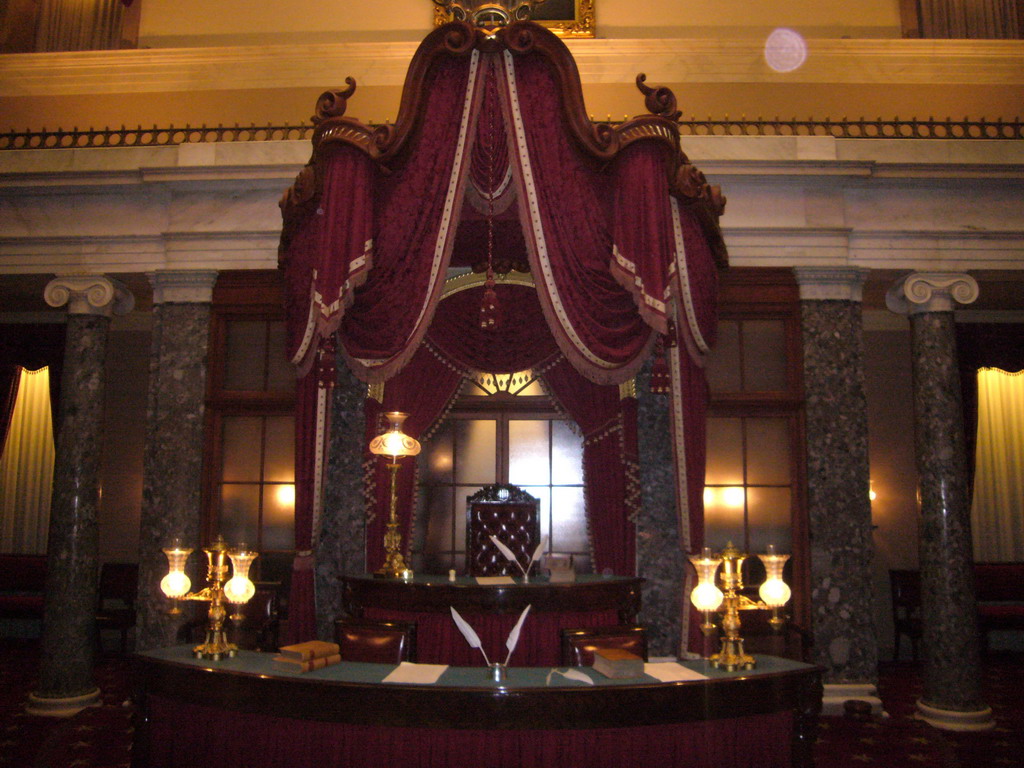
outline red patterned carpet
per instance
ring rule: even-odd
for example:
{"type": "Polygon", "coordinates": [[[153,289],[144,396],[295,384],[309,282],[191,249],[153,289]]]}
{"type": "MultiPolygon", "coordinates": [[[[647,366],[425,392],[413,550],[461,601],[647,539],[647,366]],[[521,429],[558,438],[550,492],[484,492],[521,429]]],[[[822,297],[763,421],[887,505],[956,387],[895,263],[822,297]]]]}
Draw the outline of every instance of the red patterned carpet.
{"type": "MultiPolygon", "coordinates": [[[[913,718],[915,702],[920,694],[920,675],[917,665],[907,662],[882,664],[879,689],[888,717],[862,722],[844,718],[823,718],[815,754],[817,768],[1006,768],[1024,765],[1024,654],[994,654],[985,666],[985,701],[994,709],[996,728],[987,732],[962,734],[939,731],[913,718]]],[[[125,768],[130,764],[131,724],[132,709],[129,700],[125,658],[110,654],[102,656],[96,668],[97,682],[102,692],[102,703],[66,720],[30,716],[23,713],[27,695],[36,687],[38,676],[38,647],[35,641],[0,640],[0,768],[125,768]]],[[[197,766],[202,765],[201,756],[197,756],[197,766]]]]}

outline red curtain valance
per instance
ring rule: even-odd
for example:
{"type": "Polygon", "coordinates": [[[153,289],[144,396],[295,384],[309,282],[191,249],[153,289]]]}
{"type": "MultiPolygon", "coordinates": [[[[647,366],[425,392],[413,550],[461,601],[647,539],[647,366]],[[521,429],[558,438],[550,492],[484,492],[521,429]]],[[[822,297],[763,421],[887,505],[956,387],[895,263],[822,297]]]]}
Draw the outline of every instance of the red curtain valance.
{"type": "MultiPolygon", "coordinates": [[[[367,405],[367,435],[378,429],[381,410],[395,408],[409,412],[409,434],[418,435],[441,416],[457,389],[460,373],[472,369],[504,373],[529,368],[547,370],[549,388],[584,430],[588,509],[598,567],[630,573],[637,499],[634,404],[619,399],[617,385],[634,376],[660,336],[666,339],[673,377],[674,440],[682,546],[693,546],[702,526],[703,406],[701,358],[713,342],[717,263],[725,257],[716,220],[724,203],[679,150],[674,97],[666,90],[640,86],[650,112],[619,126],[594,126],[585,114],[576,66],[564,44],[537,24],[515,24],[486,40],[465,24],[453,23],[434,31],[414,55],[396,124],[374,130],[342,115],[348,93],[322,96],[312,159],[282,203],[285,216],[280,265],[286,272],[290,350],[301,374],[317,376],[320,388],[328,387],[334,345],[361,380],[387,383],[383,404],[367,405]],[[500,328],[492,336],[478,328],[479,290],[456,294],[437,309],[450,264],[485,267],[488,261],[503,268],[528,262],[537,290],[498,285],[500,328]],[[487,215],[498,237],[487,248],[487,215]]],[[[380,472],[373,470],[370,481],[371,503],[367,566],[379,565],[380,472]]],[[[412,497],[412,468],[401,471],[400,492],[412,497]]],[[[298,449],[298,460],[311,461],[324,450],[298,449]]],[[[298,441],[317,439],[309,426],[297,428],[298,441]]],[[[318,395],[317,424],[324,424],[323,398],[318,395]]]]}

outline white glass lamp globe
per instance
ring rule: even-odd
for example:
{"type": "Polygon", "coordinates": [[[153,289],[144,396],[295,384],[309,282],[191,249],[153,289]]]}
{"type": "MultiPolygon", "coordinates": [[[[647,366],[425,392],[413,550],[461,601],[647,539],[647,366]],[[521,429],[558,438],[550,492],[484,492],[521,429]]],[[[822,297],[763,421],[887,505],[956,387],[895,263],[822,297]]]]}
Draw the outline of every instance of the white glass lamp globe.
{"type": "Polygon", "coordinates": [[[781,578],[769,578],[759,587],[759,595],[766,605],[773,608],[777,607],[781,607],[787,603],[791,596],[791,589],[781,578]]]}
{"type": "Polygon", "coordinates": [[[691,591],[691,601],[698,610],[708,612],[717,610],[724,599],[724,594],[715,584],[708,582],[701,582],[691,591]]]}
{"type": "Polygon", "coordinates": [[[223,588],[225,599],[229,602],[235,604],[243,604],[249,601],[255,594],[255,587],[251,580],[246,577],[236,576],[226,582],[223,588]]]}
{"type": "Polygon", "coordinates": [[[191,587],[191,582],[187,574],[182,571],[172,571],[163,577],[160,583],[160,588],[165,595],[170,598],[178,598],[187,594],[191,587]]]}

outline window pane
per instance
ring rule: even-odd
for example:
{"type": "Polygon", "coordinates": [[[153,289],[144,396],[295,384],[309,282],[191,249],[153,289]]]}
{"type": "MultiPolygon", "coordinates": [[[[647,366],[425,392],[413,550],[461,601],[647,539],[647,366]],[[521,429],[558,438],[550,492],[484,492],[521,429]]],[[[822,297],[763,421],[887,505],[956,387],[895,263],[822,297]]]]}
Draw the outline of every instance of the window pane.
{"type": "Polygon", "coordinates": [[[454,541],[453,496],[453,488],[447,487],[426,486],[423,490],[423,507],[425,518],[424,550],[428,553],[434,553],[463,547],[463,541],[454,541]]]}
{"type": "Polygon", "coordinates": [[[294,482],[294,445],[295,429],[293,416],[282,416],[280,417],[267,417],[266,422],[266,451],[264,463],[264,480],[272,482],[294,482]]]}
{"type": "Polygon", "coordinates": [[[557,421],[552,423],[552,483],[564,485],[569,484],[583,484],[582,460],[583,444],[582,436],[574,432],[569,423],[564,421],[557,421]]]}
{"type": "Polygon", "coordinates": [[[264,487],[262,547],[266,549],[294,549],[294,486],[289,484],[269,484],[264,487]]]}
{"type": "Polygon", "coordinates": [[[286,329],[283,321],[275,321],[270,323],[269,332],[268,365],[268,373],[267,390],[294,392],[296,386],[295,369],[287,358],[286,349],[286,329]]]}
{"type": "Polygon", "coordinates": [[[263,390],[265,363],[267,355],[266,344],[266,321],[236,320],[227,323],[227,341],[225,379],[225,388],[233,390],[263,390]]]}
{"type": "Polygon", "coordinates": [[[246,481],[260,481],[261,419],[256,417],[225,417],[223,421],[223,472],[222,479],[227,482],[246,481]]]}
{"type": "Polygon", "coordinates": [[[258,529],[258,510],[260,486],[253,484],[240,485],[236,484],[224,484],[221,489],[221,516],[220,533],[229,544],[244,542],[252,546],[259,546],[258,529]]]}
{"type": "Polygon", "coordinates": [[[743,485],[742,442],[742,421],[738,418],[709,418],[707,422],[707,457],[705,481],[707,485],[743,485]]]}
{"type": "Polygon", "coordinates": [[[554,487],[552,491],[552,533],[550,543],[551,550],[562,552],[589,552],[590,548],[587,532],[587,523],[585,514],[584,493],[582,487],[554,487]]]}
{"type": "Polygon", "coordinates": [[[790,481],[790,448],[787,420],[779,418],[749,418],[744,420],[747,439],[747,482],[754,485],[788,485],[790,481]]]}
{"type": "Polygon", "coordinates": [[[705,513],[705,544],[717,552],[722,550],[729,541],[742,550],[745,545],[744,512],[744,490],[741,485],[727,487],[706,487],[704,495],[705,513]]]}
{"type": "Polygon", "coordinates": [[[515,485],[546,484],[550,482],[551,468],[549,454],[549,441],[548,428],[549,420],[509,420],[509,482],[515,485]]]}
{"type": "Polygon", "coordinates": [[[457,483],[476,484],[481,485],[495,482],[496,430],[496,422],[492,420],[455,420],[456,446],[456,457],[455,478],[457,483]]]}
{"type": "Polygon", "coordinates": [[[551,489],[546,486],[540,486],[538,487],[523,487],[523,490],[539,500],[539,512],[541,524],[540,529],[541,537],[548,536],[550,537],[551,533],[550,517],[551,511],[551,489]]]}
{"type": "Polygon", "coordinates": [[[460,551],[465,552],[466,538],[467,506],[467,498],[472,495],[480,489],[479,487],[466,487],[464,486],[455,488],[455,503],[454,522],[455,528],[454,537],[455,545],[460,551]]]}
{"type": "Polygon", "coordinates": [[[423,474],[424,481],[428,483],[450,483],[453,479],[453,464],[452,445],[453,437],[452,422],[446,422],[424,446],[423,456],[420,460],[420,470],[423,474]]]}
{"type": "Polygon", "coordinates": [[[788,488],[749,488],[748,493],[750,541],[751,553],[764,553],[768,544],[774,544],[778,553],[791,553],[792,540],[791,531],[791,492],[788,488]]]}
{"type": "Polygon", "coordinates": [[[786,390],[786,354],[784,326],[782,320],[748,321],[743,322],[744,390],[751,391],[786,390]]]}
{"type": "Polygon", "coordinates": [[[741,390],[739,346],[739,323],[735,321],[721,321],[718,326],[715,345],[707,360],[706,372],[710,390],[717,392],[735,392],[741,390]]]}

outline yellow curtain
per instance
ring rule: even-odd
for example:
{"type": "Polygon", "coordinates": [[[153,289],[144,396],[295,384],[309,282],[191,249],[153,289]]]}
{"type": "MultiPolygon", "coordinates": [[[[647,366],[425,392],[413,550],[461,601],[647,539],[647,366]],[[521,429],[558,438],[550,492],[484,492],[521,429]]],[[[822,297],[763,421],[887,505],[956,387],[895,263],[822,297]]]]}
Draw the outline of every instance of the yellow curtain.
{"type": "Polygon", "coordinates": [[[926,38],[1019,39],[1022,33],[1016,0],[919,0],[922,37],[926,38]]]}
{"type": "Polygon", "coordinates": [[[981,368],[978,373],[978,422],[972,517],[975,561],[1024,561],[1024,371],[1012,373],[993,368],[981,368]]]}
{"type": "Polygon", "coordinates": [[[21,370],[19,388],[10,427],[0,460],[0,551],[10,553],[41,554],[46,553],[54,463],[54,447],[50,400],[49,369],[45,367],[37,371],[21,370]]]}

